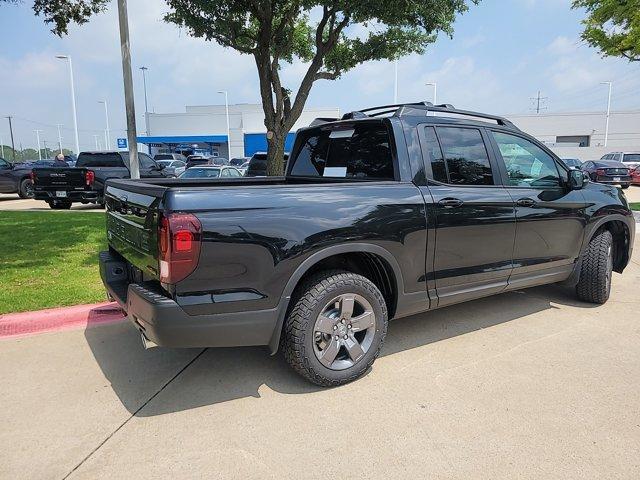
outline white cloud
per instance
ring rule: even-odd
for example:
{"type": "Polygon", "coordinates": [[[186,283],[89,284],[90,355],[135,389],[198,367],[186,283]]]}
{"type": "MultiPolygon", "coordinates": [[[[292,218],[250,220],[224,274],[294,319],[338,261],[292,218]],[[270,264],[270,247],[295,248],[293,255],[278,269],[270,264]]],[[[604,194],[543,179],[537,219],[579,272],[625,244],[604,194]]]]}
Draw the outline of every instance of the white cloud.
{"type": "Polygon", "coordinates": [[[577,40],[571,39],[565,36],[557,36],[547,47],[547,51],[554,55],[569,55],[574,53],[578,49],[579,45],[577,40]]]}

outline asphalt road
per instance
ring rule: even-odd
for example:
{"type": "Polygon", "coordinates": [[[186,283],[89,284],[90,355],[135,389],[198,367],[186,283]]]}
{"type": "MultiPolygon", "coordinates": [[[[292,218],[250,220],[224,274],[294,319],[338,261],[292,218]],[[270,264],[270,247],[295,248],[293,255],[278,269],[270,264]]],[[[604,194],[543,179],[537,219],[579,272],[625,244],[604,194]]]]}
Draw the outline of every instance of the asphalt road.
{"type": "Polygon", "coordinates": [[[0,341],[0,478],[129,479],[133,478],[308,479],[397,479],[640,479],[640,295],[640,241],[636,241],[634,259],[624,275],[614,275],[612,299],[600,307],[578,302],[571,291],[549,286],[504,294],[392,322],[381,357],[366,376],[353,384],[333,389],[319,389],[301,380],[279,356],[271,357],[261,348],[186,350],[156,349],[144,351],[135,330],[127,323],[0,341]]]}
{"type": "MultiPolygon", "coordinates": [[[[50,211],[51,209],[47,203],[43,201],[38,201],[30,199],[20,199],[17,194],[0,194],[0,211],[50,211]]],[[[93,204],[84,204],[74,203],[72,206],[71,211],[105,211],[93,204]]]]}

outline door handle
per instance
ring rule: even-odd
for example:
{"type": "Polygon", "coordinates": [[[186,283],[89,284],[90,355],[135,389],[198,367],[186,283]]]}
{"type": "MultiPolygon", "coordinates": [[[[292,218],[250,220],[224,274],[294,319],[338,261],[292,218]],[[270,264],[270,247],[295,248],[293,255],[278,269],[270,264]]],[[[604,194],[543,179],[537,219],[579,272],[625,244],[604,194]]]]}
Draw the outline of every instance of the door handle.
{"type": "Polygon", "coordinates": [[[530,198],[522,198],[515,201],[518,206],[526,207],[530,207],[535,206],[537,202],[534,200],[530,198]]]}
{"type": "Polygon", "coordinates": [[[463,201],[459,199],[455,198],[444,198],[438,202],[439,204],[440,205],[446,208],[453,208],[460,207],[463,203],[463,201]]]}

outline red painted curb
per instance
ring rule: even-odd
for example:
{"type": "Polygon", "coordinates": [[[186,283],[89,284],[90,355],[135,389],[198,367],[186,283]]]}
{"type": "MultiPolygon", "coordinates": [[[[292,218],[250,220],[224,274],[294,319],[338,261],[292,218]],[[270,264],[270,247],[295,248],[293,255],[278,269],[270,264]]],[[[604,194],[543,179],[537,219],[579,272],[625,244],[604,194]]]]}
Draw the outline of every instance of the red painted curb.
{"type": "Polygon", "coordinates": [[[0,315],[0,339],[28,336],[48,332],[66,330],[122,321],[126,318],[117,303],[99,303],[93,304],[72,306],[35,311],[0,315]]]}

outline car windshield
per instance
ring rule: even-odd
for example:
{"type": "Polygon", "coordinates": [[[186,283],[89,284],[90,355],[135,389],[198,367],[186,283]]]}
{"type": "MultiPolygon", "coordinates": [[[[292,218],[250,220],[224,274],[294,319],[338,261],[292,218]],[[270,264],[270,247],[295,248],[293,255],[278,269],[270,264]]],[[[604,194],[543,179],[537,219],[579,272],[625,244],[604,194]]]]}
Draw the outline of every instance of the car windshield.
{"type": "Polygon", "coordinates": [[[204,168],[192,167],[181,174],[179,178],[215,178],[219,177],[220,173],[220,169],[214,168],[204,168]]]}
{"type": "Polygon", "coordinates": [[[640,162],[640,153],[635,153],[631,154],[625,154],[623,160],[623,162],[640,162]]]}
{"type": "Polygon", "coordinates": [[[121,155],[117,153],[81,153],[76,163],[76,167],[125,167],[121,155]]]}

